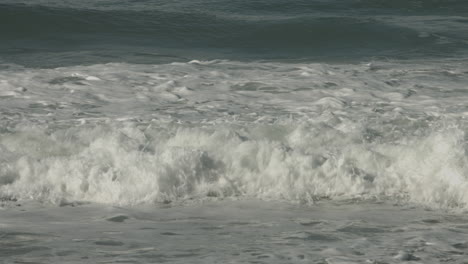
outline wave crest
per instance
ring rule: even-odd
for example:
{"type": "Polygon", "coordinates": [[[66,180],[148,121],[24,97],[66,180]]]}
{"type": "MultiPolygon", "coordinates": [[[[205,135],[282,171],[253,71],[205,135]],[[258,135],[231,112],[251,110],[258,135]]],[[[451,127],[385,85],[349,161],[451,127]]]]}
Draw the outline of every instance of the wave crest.
{"type": "Polygon", "coordinates": [[[304,122],[248,126],[219,126],[191,127],[153,122],[149,124],[126,123],[104,124],[57,130],[51,133],[39,128],[24,129],[1,137],[2,153],[2,167],[0,178],[0,192],[3,197],[12,197],[20,199],[34,199],[55,203],[74,201],[88,201],[123,205],[204,199],[208,197],[249,197],[310,203],[322,198],[333,199],[392,199],[443,208],[467,208],[468,170],[465,149],[466,142],[463,130],[455,127],[433,132],[422,138],[412,137],[390,143],[367,143],[362,140],[362,126],[345,134],[330,127],[304,122]]]}

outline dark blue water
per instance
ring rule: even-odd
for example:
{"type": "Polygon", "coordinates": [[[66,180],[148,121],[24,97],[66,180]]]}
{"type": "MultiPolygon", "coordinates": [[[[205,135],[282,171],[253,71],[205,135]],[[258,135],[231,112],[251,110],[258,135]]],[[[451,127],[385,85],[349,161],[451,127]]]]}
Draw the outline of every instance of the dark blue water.
{"type": "Polygon", "coordinates": [[[157,63],[195,59],[225,59],[245,61],[255,60],[322,61],[345,61],[394,58],[399,59],[413,59],[443,57],[455,57],[465,54],[468,49],[468,2],[459,0],[398,0],[394,1],[382,0],[253,0],[230,1],[226,0],[132,1],[59,1],[23,1],[1,0],[0,5],[0,61],[36,67],[44,67],[111,62],[157,63]]]}

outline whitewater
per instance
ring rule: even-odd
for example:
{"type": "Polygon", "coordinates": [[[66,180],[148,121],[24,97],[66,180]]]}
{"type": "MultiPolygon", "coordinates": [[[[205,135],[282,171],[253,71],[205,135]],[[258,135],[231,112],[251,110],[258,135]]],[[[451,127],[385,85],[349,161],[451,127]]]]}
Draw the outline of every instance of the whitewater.
{"type": "Polygon", "coordinates": [[[2,196],[23,199],[32,199],[55,203],[82,201],[123,205],[178,201],[209,196],[220,197],[252,197],[264,199],[285,200],[309,204],[321,198],[397,199],[433,207],[464,208],[468,205],[466,154],[466,118],[468,114],[464,85],[468,79],[462,62],[445,66],[442,62],[427,66],[378,63],[350,65],[252,63],[239,63],[227,61],[190,62],[156,65],[105,64],[40,70],[11,68],[2,73],[2,168],[2,196]]]}
{"type": "Polygon", "coordinates": [[[86,261],[113,263],[199,262],[203,263],[230,260],[235,263],[257,261],[280,263],[288,262],[341,263],[393,263],[422,260],[426,263],[437,263],[442,260],[455,263],[464,259],[466,248],[466,210],[468,206],[467,127],[468,106],[465,88],[468,78],[466,61],[434,61],[430,63],[378,62],[347,64],[204,61],[193,60],[189,62],[152,65],[114,63],[42,69],[5,65],[1,72],[1,182],[3,254],[6,264],[20,261],[82,263],[86,261]],[[238,248],[224,248],[227,243],[238,243],[238,248]],[[204,240],[205,246],[192,247],[204,240]]]}

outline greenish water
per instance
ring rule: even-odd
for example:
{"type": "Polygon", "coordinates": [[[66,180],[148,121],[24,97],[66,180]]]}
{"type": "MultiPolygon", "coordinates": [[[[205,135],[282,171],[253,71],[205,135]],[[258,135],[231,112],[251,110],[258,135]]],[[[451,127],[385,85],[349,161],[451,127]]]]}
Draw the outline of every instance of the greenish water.
{"type": "Polygon", "coordinates": [[[425,0],[413,1],[345,0],[286,1],[282,0],[241,1],[212,0],[196,1],[62,1],[6,1],[0,2],[0,58],[4,61],[37,67],[114,62],[157,63],[195,59],[274,60],[343,61],[382,58],[412,59],[416,58],[455,57],[465,53],[468,45],[468,4],[464,1],[445,1],[425,0]]]}

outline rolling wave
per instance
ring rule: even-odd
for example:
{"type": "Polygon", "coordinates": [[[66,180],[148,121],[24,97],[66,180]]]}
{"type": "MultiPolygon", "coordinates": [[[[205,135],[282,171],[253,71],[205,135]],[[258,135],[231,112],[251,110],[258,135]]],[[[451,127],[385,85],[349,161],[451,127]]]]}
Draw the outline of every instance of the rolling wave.
{"type": "MultiPolygon", "coordinates": [[[[105,10],[22,5],[18,4],[1,4],[0,9],[0,30],[5,41],[0,44],[3,48],[2,57],[7,59],[25,54],[29,56],[39,52],[55,52],[58,57],[60,52],[100,50],[106,47],[100,59],[105,61],[105,57],[127,58],[136,52],[182,56],[204,58],[268,59],[321,58],[357,58],[377,56],[386,56],[400,58],[411,58],[423,56],[441,56],[454,55],[467,47],[466,31],[467,20],[460,18],[447,18],[445,22],[438,18],[438,23],[450,23],[452,30],[447,32],[435,29],[414,27],[415,22],[397,23],[398,18],[335,12],[296,13],[292,11],[283,15],[253,15],[246,11],[228,14],[212,11],[190,10],[174,11],[169,9],[129,10],[105,10]]],[[[418,24],[431,23],[432,19],[418,24]]],[[[81,55],[75,55],[76,60],[81,55]]]]}
{"type": "Polygon", "coordinates": [[[422,137],[408,137],[400,142],[370,144],[363,141],[365,131],[358,129],[344,133],[325,124],[297,123],[240,126],[236,124],[196,127],[154,122],[144,124],[124,122],[120,123],[91,125],[55,130],[33,127],[17,129],[0,137],[2,154],[0,176],[0,199],[27,200],[32,199],[48,203],[63,204],[86,201],[109,204],[126,205],[198,201],[206,199],[239,198],[250,197],[269,200],[282,200],[309,204],[322,199],[356,199],[360,200],[389,199],[395,202],[408,202],[436,208],[468,208],[468,197],[465,191],[468,187],[464,132],[461,128],[448,127],[422,137]]]}

